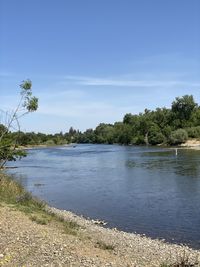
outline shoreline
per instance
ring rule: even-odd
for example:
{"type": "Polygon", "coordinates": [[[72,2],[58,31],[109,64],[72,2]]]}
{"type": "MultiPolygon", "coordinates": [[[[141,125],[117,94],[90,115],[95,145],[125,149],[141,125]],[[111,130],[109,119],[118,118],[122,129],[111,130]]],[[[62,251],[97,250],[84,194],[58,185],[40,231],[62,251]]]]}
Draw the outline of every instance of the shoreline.
{"type": "MultiPolygon", "coordinates": [[[[158,147],[170,149],[187,149],[196,150],[200,150],[200,140],[193,138],[194,139],[190,139],[184,143],[181,144],[176,146],[170,146],[154,145],[156,146],[151,145],[150,147],[158,147]]],[[[84,143],[69,143],[71,144],[48,145],[45,144],[35,145],[20,146],[16,149],[22,149],[27,150],[31,149],[44,148],[58,147],[61,146],[72,147],[76,146],[80,144],[86,144],[84,143]]],[[[137,145],[126,145],[129,146],[139,146],[137,145]]],[[[99,143],[94,143],[94,145],[97,145],[99,143]]],[[[120,145],[118,144],[112,144],[115,145],[120,145]]],[[[141,146],[145,146],[143,145],[138,145],[141,146]]],[[[90,144],[89,142],[88,144],[90,144]]],[[[107,145],[109,145],[108,143],[107,145]]]]}
{"type": "Polygon", "coordinates": [[[41,267],[50,266],[83,267],[166,267],[189,266],[198,267],[200,256],[200,250],[191,249],[187,246],[168,243],[162,240],[154,239],[142,235],[120,231],[116,229],[105,228],[96,224],[91,220],[86,219],[69,211],[57,209],[46,205],[45,209],[46,213],[56,218],[63,224],[66,222],[71,225],[78,225],[78,231],[74,234],[62,232],[59,223],[54,224],[52,223],[42,224],[34,220],[27,214],[15,208],[11,205],[1,203],[0,208],[0,233],[1,237],[0,244],[0,266],[8,266],[6,267],[19,266],[41,267]],[[182,262],[189,265],[178,265],[182,262]]]}
{"type": "Polygon", "coordinates": [[[116,228],[104,227],[104,221],[99,220],[95,220],[91,218],[87,218],[82,215],[78,215],[75,213],[71,211],[59,209],[52,206],[46,205],[45,209],[47,212],[52,213],[67,220],[73,221],[77,223],[82,226],[93,227],[99,230],[100,229],[106,232],[113,232],[117,233],[121,235],[121,234],[132,237],[138,237],[144,239],[150,240],[154,242],[158,242],[166,245],[178,247],[184,247],[190,249],[188,250],[198,251],[200,254],[200,249],[195,249],[185,244],[181,244],[173,243],[169,242],[164,239],[154,238],[148,237],[148,236],[144,234],[140,234],[132,232],[127,232],[116,228]]]}
{"type": "Polygon", "coordinates": [[[122,253],[121,257],[128,255],[134,255],[137,251],[137,255],[134,262],[135,266],[160,266],[164,263],[172,264],[182,257],[187,256],[189,261],[193,263],[200,259],[200,249],[195,249],[188,246],[189,245],[170,243],[163,239],[154,239],[143,234],[132,233],[119,230],[115,228],[103,227],[103,221],[96,221],[90,218],[86,218],[82,215],[78,215],[70,211],[58,209],[47,205],[45,209],[48,213],[53,214],[65,220],[69,221],[74,222],[83,227],[85,233],[92,233],[93,237],[101,240],[101,242],[106,243],[118,250],[118,254],[122,253]],[[140,265],[140,260],[145,265],[140,265]]]}
{"type": "Polygon", "coordinates": [[[96,219],[90,218],[92,217],[87,217],[82,214],[79,214],[72,211],[58,208],[45,204],[45,210],[49,213],[55,214],[57,216],[61,218],[75,222],[84,227],[86,226],[90,227],[94,227],[96,226],[106,230],[113,231],[117,233],[122,233],[127,235],[128,236],[136,236],[140,238],[146,238],[156,242],[156,241],[169,245],[174,245],[180,247],[185,247],[195,251],[199,251],[200,254],[200,247],[198,248],[189,244],[185,243],[167,240],[165,238],[157,237],[152,237],[147,234],[142,233],[138,233],[135,231],[132,232],[117,228],[117,226],[112,227],[108,226],[109,222],[105,221],[100,218],[96,219]]]}
{"type": "Polygon", "coordinates": [[[53,145],[48,145],[42,144],[40,145],[34,145],[22,146],[18,146],[17,149],[27,150],[31,149],[44,148],[48,148],[62,146],[67,146],[65,147],[72,145],[70,144],[65,144],[55,145],[57,144],[53,145]]]}
{"type": "Polygon", "coordinates": [[[104,221],[97,221],[79,216],[72,212],[51,207],[40,200],[36,199],[19,184],[11,178],[4,174],[0,173],[0,237],[0,266],[45,266],[90,267],[156,267],[197,266],[196,262],[200,263],[200,250],[190,248],[186,245],[171,244],[163,240],[155,239],[140,234],[124,232],[120,230],[102,227],[104,221]],[[189,262],[191,265],[174,265],[182,260],[189,262]]]}
{"type": "Polygon", "coordinates": [[[45,211],[49,214],[55,216],[60,219],[62,223],[66,222],[80,226],[79,227],[76,234],[69,234],[61,231],[59,224],[41,224],[31,219],[30,215],[16,209],[12,206],[1,203],[0,208],[0,232],[1,236],[0,245],[0,266],[5,266],[9,267],[16,266],[39,266],[43,267],[48,266],[85,267],[166,267],[189,266],[198,267],[200,258],[200,250],[191,249],[187,246],[168,243],[162,240],[154,239],[142,235],[120,231],[116,229],[105,228],[96,224],[91,220],[86,219],[69,211],[57,209],[53,207],[46,206],[45,211]],[[178,265],[182,262],[189,265],[178,265]]]}

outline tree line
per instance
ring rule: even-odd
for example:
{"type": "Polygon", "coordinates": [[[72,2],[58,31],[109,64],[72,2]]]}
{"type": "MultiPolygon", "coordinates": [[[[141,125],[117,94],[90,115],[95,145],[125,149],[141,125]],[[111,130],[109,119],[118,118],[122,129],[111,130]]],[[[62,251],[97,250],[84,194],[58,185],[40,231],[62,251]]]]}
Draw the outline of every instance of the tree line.
{"type": "Polygon", "coordinates": [[[154,110],[145,109],[143,113],[135,114],[128,113],[124,115],[123,121],[112,124],[101,123],[94,129],[87,129],[86,131],[82,132],[71,127],[68,132],[64,133],[62,132],[54,134],[35,133],[33,132],[29,133],[19,132],[9,132],[10,138],[17,141],[17,146],[40,145],[42,144],[47,145],[59,145],[73,143],[121,144],[124,145],[141,145],[145,144],[154,145],[178,145],[185,142],[189,138],[200,138],[200,106],[195,101],[192,95],[184,95],[184,96],[176,98],[172,103],[170,108],[157,108],[154,110]]]}
{"type": "Polygon", "coordinates": [[[192,95],[185,95],[181,97],[177,97],[172,103],[170,108],[157,108],[154,110],[145,109],[143,113],[136,114],[126,113],[122,122],[116,122],[113,124],[100,123],[95,129],[88,129],[84,132],[74,131],[72,137],[72,142],[83,143],[99,143],[114,144],[114,143],[126,145],[140,145],[144,144],[155,145],[178,145],[185,142],[189,138],[200,138],[200,106],[195,101],[192,95]]]}

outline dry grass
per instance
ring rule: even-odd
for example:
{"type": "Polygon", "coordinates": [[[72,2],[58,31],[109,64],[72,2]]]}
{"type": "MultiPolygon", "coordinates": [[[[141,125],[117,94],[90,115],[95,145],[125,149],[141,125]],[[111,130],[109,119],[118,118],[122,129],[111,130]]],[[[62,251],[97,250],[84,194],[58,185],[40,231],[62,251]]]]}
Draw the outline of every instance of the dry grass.
{"type": "Polygon", "coordinates": [[[183,252],[183,253],[179,255],[177,255],[177,258],[176,262],[170,264],[166,263],[161,264],[161,266],[159,267],[200,267],[200,264],[198,259],[197,257],[195,262],[191,262],[190,257],[190,255],[184,251],[183,252]]]}
{"type": "Polygon", "coordinates": [[[45,209],[45,203],[35,198],[23,188],[23,186],[6,175],[0,172],[0,206],[2,203],[11,204],[13,208],[21,211],[29,215],[30,220],[42,225],[46,225],[50,223],[58,224],[58,227],[61,227],[66,234],[76,235],[80,226],[77,223],[65,220],[53,214],[49,214],[45,209]]]}
{"type": "Polygon", "coordinates": [[[114,246],[112,245],[107,244],[102,241],[98,241],[96,244],[96,248],[97,247],[104,250],[114,250],[114,246]]]}
{"type": "Polygon", "coordinates": [[[21,185],[14,181],[10,178],[1,173],[0,174],[0,201],[2,201],[10,203],[15,203],[17,199],[16,198],[16,197],[24,194],[25,193],[23,188],[21,185]]]}

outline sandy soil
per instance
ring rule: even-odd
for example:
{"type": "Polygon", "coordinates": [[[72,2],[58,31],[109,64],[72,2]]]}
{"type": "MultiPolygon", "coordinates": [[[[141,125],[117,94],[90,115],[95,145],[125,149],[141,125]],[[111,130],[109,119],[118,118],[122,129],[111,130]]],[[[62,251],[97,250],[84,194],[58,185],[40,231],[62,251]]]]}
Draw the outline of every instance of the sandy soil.
{"type": "Polygon", "coordinates": [[[196,149],[200,149],[200,140],[196,139],[189,139],[188,141],[180,145],[181,147],[186,148],[196,149]]]}

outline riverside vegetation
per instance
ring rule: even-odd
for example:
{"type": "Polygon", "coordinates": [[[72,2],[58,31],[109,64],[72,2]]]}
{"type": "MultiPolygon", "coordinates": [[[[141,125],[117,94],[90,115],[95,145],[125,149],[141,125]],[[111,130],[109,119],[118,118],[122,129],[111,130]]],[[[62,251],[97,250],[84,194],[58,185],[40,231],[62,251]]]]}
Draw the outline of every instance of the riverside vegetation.
{"type": "MultiPolygon", "coordinates": [[[[34,133],[34,132],[27,133],[19,132],[11,132],[6,136],[11,140],[17,140],[17,146],[44,145],[58,145],[70,143],[95,143],[100,144],[104,143],[107,144],[140,145],[144,144],[155,145],[178,145],[185,142],[190,138],[200,138],[200,106],[195,101],[192,95],[186,95],[181,97],[177,97],[172,103],[171,108],[156,108],[156,110],[151,110],[145,109],[143,113],[135,114],[128,113],[124,117],[122,122],[116,122],[113,124],[100,123],[95,129],[87,129],[84,133],[71,127],[68,132],[64,133],[62,132],[55,134],[34,133]]],[[[0,128],[0,134],[4,127],[3,124],[0,128]]]]}

